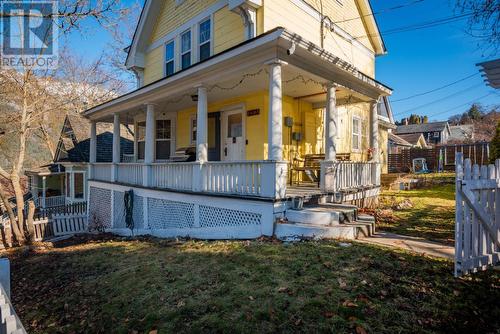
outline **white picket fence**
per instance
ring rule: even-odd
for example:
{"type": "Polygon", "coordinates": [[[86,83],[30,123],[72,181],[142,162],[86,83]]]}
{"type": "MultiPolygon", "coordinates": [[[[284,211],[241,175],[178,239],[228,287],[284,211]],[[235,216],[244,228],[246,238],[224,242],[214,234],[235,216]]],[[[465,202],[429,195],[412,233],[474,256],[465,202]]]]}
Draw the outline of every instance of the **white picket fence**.
{"type": "Polygon", "coordinates": [[[463,153],[457,153],[456,160],[456,210],[455,233],[455,276],[459,276],[485,269],[489,266],[499,263],[500,259],[500,159],[494,164],[486,166],[472,165],[470,159],[463,160],[463,153]]]}
{"type": "Polygon", "coordinates": [[[10,266],[8,260],[2,259],[3,261],[0,262],[0,334],[25,334],[27,333],[24,327],[16,313],[12,304],[10,300],[9,287],[3,285],[5,284],[10,285],[10,266]]]}
{"type": "Polygon", "coordinates": [[[52,226],[55,237],[56,236],[68,235],[73,234],[84,233],[87,231],[88,223],[87,214],[85,213],[73,214],[75,213],[65,213],[63,214],[57,214],[52,216],[52,226]]]}

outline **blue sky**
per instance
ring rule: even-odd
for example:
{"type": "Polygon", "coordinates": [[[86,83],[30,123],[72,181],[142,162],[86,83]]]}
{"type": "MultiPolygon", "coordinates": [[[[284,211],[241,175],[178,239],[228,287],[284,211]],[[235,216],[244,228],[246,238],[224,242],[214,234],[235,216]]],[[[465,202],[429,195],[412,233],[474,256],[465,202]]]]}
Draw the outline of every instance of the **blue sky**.
{"type": "MultiPolygon", "coordinates": [[[[393,111],[397,120],[412,113],[428,115],[430,120],[443,120],[454,114],[465,112],[473,100],[486,105],[500,104],[500,94],[484,84],[475,63],[498,57],[489,53],[484,57],[482,49],[478,47],[478,41],[465,32],[466,19],[455,22],[430,28],[394,34],[384,35],[388,54],[377,58],[376,79],[395,89],[392,98],[393,111]],[[397,100],[443,86],[476,73],[476,75],[459,83],[433,93],[399,102],[397,100]],[[490,96],[483,97],[493,92],[490,96]]],[[[376,15],[381,32],[410,25],[448,17],[456,14],[453,7],[455,0],[425,0],[419,3],[396,10],[384,12],[376,15]]],[[[107,45],[110,36],[91,26],[86,37],[79,34],[70,37],[70,46],[83,55],[94,57],[107,45]]],[[[372,6],[376,12],[402,4],[410,3],[414,0],[371,0],[372,6]]],[[[125,3],[133,3],[135,0],[125,0],[125,3]]]]}

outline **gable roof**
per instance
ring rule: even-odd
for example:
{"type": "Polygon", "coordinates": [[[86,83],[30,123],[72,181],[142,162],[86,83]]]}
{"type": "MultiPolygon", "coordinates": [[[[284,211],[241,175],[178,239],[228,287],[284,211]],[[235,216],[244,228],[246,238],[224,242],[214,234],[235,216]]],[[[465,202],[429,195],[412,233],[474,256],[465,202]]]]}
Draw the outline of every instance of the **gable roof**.
{"type": "MultiPolygon", "coordinates": [[[[151,36],[154,30],[156,22],[161,12],[162,6],[165,1],[175,1],[173,0],[166,0],[162,1],[154,0],[145,0],[130,46],[126,48],[127,54],[125,62],[125,66],[130,69],[135,67],[144,68],[145,64],[144,53],[150,40],[147,36],[151,36]]],[[[363,23],[367,31],[367,35],[375,50],[375,55],[381,55],[386,54],[387,50],[382,36],[378,27],[378,24],[371,5],[370,0],[354,0],[359,11],[363,23]]],[[[229,4],[231,0],[226,1],[221,0],[221,5],[229,4]]],[[[352,36],[353,40],[356,40],[356,36],[352,36]]]]}
{"type": "Polygon", "coordinates": [[[397,126],[395,133],[399,135],[401,134],[420,133],[439,131],[440,132],[444,130],[448,127],[449,127],[448,122],[444,121],[442,122],[436,122],[419,124],[401,125],[397,126]]]}
{"type": "Polygon", "coordinates": [[[450,136],[448,140],[462,141],[466,140],[470,140],[474,139],[474,125],[472,124],[466,124],[464,125],[460,125],[450,126],[450,136]]]}
{"type": "Polygon", "coordinates": [[[419,141],[424,141],[422,142],[426,143],[425,139],[422,133],[413,133],[411,134],[398,134],[397,136],[402,139],[411,144],[412,145],[418,145],[419,141]]]}
{"type": "Polygon", "coordinates": [[[397,145],[398,146],[405,146],[409,147],[413,146],[413,145],[401,137],[392,133],[389,133],[388,137],[390,141],[397,145]]]}
{"type": "MultiPolygon", "coordinates": [[[[57,147],[54,159],[55,163],[66,162],[83,163],[89,161],[90,151],[90,134],[91,122],[81,116],[75,115],[67,115],[65,119],[57,147]]],[[[113,125],[109,123],[97,123],[97,144],[96,154],[97,162],[112,162],[113,125]]],[[[120,146],[121,150],[120,155],[127,154],[133,154],[134,139],[130,129],[121,124],[121,131],[120,146]]]]}

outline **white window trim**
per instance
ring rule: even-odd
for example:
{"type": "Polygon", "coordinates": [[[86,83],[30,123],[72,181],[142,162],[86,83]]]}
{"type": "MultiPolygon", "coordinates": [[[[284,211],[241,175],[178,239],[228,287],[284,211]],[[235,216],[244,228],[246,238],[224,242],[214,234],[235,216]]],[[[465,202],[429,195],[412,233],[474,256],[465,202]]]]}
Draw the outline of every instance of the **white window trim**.
{"type": "MultiPolygon", "coordinates": [[[[192,145],[196,145],[196,140],[197,139],[193,140],[193,121],[197,120],[197,119],[196,115],[192,115],[190,118],[190,142],[192,145]]],[[[197,133],[197,127],[196,129],[196,135],[197,133]]]]}
{"type": "Polygon", "coordinates": [[[72,171],[71,186],[72,184],[72,200],[75,201],[82,201],[86,199],[86,186],[85,182],[86,178],[86,172],[84,171],[72,171]],[[76,197],[75,186],[75,174],[82,174],[83,190],[83,196],[82,198],[78,198],[76,197]]]}
{"type": "Polygon", "coordinates": [[[168,62],[173,61],[173,65],[174,71],[171,75],[175,74],[176,70],[177,63],[176,60],[176,56],[177,52],[176,47],[179,43],[176,43],[176,39],[175,38],[168,41],[164,44],[163,51],[163,77],[166,77],[167,75],[166,66],[168,62]],[[167,60],[166,58],[166,54],[167,46],[172,43],[174,43],[174,54],[172,60],[167,60]]]}
{"type": "Polygon", "coordinates": [[[184,55],[189,52],[190,54],[190,65],[186,68],[188,68],[193,65],[193,29],[188,29],[179,35],[179,55],[180,53],[179,60],[179,69],[183,70],[182,69],[182,60],[184,55]],[[182,52],[182,38],[186,33],[190,33],[190,48],[188,51],[182,52]]]}
{"type": "Polygon", "coordinates": [[[158,117],[155,119],[154,130],[154,154],[155,162],[166,162],[171,160],[169,159],[158,159],[156,158],[157,150],[157,143],[160,141],[169,141],[170,143],[170,158],[175,152],[175,145],[173,145],[173,143],[175,135],[175,122],[173,117],[163,116],[165,117],[158,117]],[[170,135],[170,139],[158,139],[156,135],[157,135],[157,130],[156,126],[158,121],[162,121],[164,120],[169,120],[171,129],[170,135]]]}
{"type": "Polygon", "coordinates": [[[351,150],[354,152],[361,152],[362,138],[362,121],[360,117],[353,114],[351,122],[352,127],[351,132],[351,150]],[[357,135],[358,141],[358,149],[354,148],[354,135],[357,135]],[[354,121],[357,120],[358,122],[358,132],[354,134],[354,121]]]}

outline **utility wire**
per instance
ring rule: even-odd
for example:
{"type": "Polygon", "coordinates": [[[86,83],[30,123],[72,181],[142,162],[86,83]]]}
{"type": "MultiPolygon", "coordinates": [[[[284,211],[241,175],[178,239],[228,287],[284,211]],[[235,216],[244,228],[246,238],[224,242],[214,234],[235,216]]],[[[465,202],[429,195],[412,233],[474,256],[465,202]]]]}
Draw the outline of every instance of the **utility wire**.
{"type": "Polygon", "coordinates": [[[394,103],[408,100],[413,98],[422,96],[438,91],[469,79],[477,75],[479,75],[479,72],[477,72],[473,74],[453,82],[437,88],[424,92],[413,95],[403,98],[395,100],[391,99],[391,103],[394,103]]]}
{"type": "Polygon", "coordinates": [[[351,21],[359,19],[365,17],[373,16],[376,15],[395,10],[410,6],[424,1],[426,0],[416,0],[411,2],[384,9],[381,9],[381,10],[377,12],[373,12],[370,14],[363,15],[355,17],[338,21],[337,21],[332,22],[336,24],[338,23],[342,23],[351,21]]]}
{"type": "Polygon", "coordinates": [[[394,34],[397,33],[423,29],[441,25],[458,21],[463,19],[474,14],[473,12],[464,14],[442,18],[415,24],[391,29],[384,31],[380,33],[360,35],[353,38],[356,40],[358,40],[362,38],[371,37],[394,34]]]}
{"type": "Polygon", "coordinates": [[[446,96],[435,100],[424,104],[404,111],[395,114],[393,115],[398,115],[405,114],[409,112],[413,112],[414,111],[431,105],[436,104],[455,96],[473,89],[483,85],[483,83],[480,83],[464,89],[446,96]]]}

